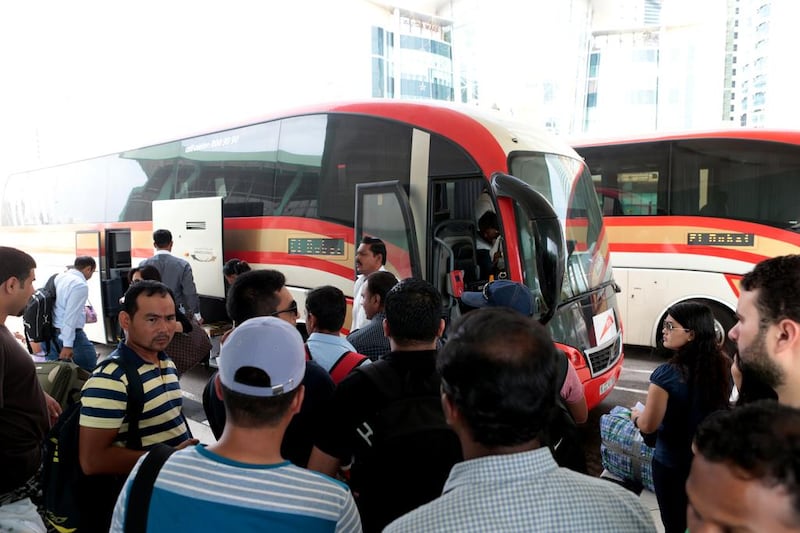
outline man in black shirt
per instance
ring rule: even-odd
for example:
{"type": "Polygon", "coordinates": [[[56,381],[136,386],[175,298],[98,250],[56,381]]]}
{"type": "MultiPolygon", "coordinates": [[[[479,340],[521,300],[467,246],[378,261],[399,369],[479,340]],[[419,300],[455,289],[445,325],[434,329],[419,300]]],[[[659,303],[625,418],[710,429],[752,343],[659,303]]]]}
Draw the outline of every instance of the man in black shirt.
{"type": "Polygon", "coordinates": [[[405,279],[392,288],[386,296],[384,330],[393,350],[373,364],[360,366],[339,384],[309,460],[309,468],[334,476],[340,466],[351,465],[349,482],[361,514],[364,532],[378,531],[395,518],[439,496],[451,466],[461,460],[462,454],[456,434],[446,425],[440,402],[440,380],[436,371],[437,341],[444,331],[440,294],[431,284],[421,280],[405,279]]]}
{"type": "MultiPolygon", "coordinates": [[[[285,277],[281,272],[274,270],[253,270],[239,275],[230,289],[227,298],[227,310],[235,326],[251,318],[259,316],[273,316],[284,320],[295,326],[298,315],[297,304],[285,284],[285,277]]],[[[299,466],[305,467],[314,442],[316,429],[320,427],[325,406],[329,403],[333,393],[334,385],[327,371],[313,361],[308,361],[302,384],[305,386],[305,395],[300,411],[291,421],[284,436],[281,452],[284,457],[299,466]]],[[[226,419],[224,404],[222,400],[216,393],[214,385],[217,372],[210,379],[204,390],[203,401],[204,409],[212,431],[218,440],[222,434],[226,419]]]]}

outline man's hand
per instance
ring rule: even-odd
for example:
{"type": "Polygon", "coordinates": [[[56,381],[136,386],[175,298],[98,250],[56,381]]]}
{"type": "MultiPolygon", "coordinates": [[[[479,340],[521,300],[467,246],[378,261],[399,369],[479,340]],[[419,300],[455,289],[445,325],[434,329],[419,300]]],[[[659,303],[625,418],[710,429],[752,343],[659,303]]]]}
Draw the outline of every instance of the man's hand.
{"type": "Polygon", "coordinates": [[[63,347],[59,355],[59,360],[72,361],[73,357],[73,348],[69,347],[63,347]]]}
{"type": "Polygon", "coordinates": [[[181,450],[187,448],[187,447],[197,445],[199,442],[199,440],[195,438],[191,438],[184,441],[175,447],[176,450],[181,450]]]}
{"type": "Polygon", "coordinates": [[[54,425],[57,419],[62,412],[62,409],[58,401],[57,401],[45,392],[44,394],[46,402],[48,412],[50,420],[51,427],[54,425]]]}

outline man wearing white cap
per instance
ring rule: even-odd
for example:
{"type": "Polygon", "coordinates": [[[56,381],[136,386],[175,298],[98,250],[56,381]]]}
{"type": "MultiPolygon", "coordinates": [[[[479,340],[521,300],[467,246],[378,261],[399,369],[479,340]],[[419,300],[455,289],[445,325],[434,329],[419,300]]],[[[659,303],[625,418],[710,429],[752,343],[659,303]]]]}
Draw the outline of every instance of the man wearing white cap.
{"type": "Polygon", "coordinates": [[[305,351],[301,336],[293,326],[275,317],[257,317],[245,321],[234,329],[222,347],[219,372],[215,385],[223,397],[228,420],[219,442],[207,447],[201,445],[174,453],[158,472],[147,508],[129,509],[129,495],[142,461],[136,464],[117,502],[111,531],[124,531],[129,510],[132,517],[146,513],[147,532],[200,531],[309,530],[318,531],[362,531],[359,514],[347,486],[323,475],[297,467],[282,457],[280,450],[284,433],[291,419],[300,409],[304,394],[305,351]]]}

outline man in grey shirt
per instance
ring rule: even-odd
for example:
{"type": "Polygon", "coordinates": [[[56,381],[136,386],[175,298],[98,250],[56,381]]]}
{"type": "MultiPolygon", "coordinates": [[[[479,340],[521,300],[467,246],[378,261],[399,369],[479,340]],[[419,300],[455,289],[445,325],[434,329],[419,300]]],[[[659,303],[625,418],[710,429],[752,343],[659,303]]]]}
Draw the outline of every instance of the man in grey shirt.
{"type": "Polygon", "coordinates": [[[171,254],[173,240],[171,232],[166,229],[158,229],[153,232],[154,247],[156,251],[154,256],[142,262],[139,266],[152,265],[160,272],[162,282],[172,290],[178,307],[187,315],[193,314],[196,320],[201,324],[200,306],[191,266],[187,261],[171,254]]]}

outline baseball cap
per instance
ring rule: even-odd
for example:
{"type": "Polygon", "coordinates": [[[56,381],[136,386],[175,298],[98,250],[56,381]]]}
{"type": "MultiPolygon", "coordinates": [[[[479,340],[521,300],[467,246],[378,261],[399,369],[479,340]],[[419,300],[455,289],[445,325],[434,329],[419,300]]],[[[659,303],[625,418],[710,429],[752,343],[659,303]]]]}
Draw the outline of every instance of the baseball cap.
{"type": "Polygon", "coordinates": [[[462,302],[471,307],[481,308],[484,307],[507,307],[513,309],[526,316],[532,316],[535,308],[534,299],[530,290],[523,284],[507,280],[498,280],[489,282],[485,285],[482,292],[472,291],[464,292],[461,297],[462,302]]]}
{"type": "Polygon", "coordinates": [[[292,391],[301,384],[305,371],[305,351],[302,337],[295,327],[287,322],[275,317],[256,317],[247,320],[235,327],[222,346],[218,361],[220,378],[223,385],[230,390],[247,396],[264,397],[278,396],[292,391]],[[252,367],[263,370],[270,379],[270,386],[261,386],[244,383],[237,380],[237,372],[244,367],[252,367]]]}

